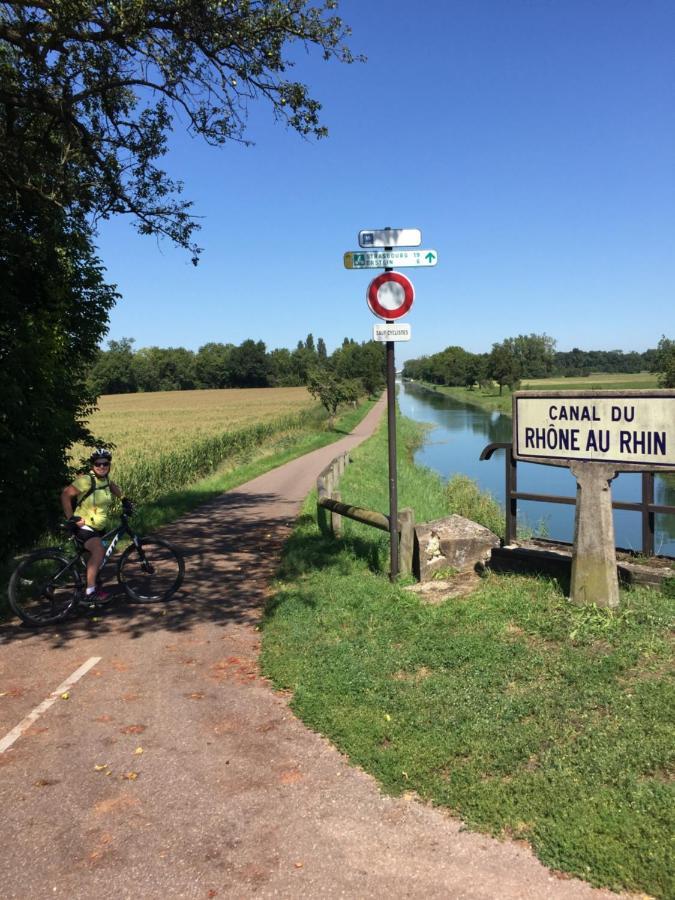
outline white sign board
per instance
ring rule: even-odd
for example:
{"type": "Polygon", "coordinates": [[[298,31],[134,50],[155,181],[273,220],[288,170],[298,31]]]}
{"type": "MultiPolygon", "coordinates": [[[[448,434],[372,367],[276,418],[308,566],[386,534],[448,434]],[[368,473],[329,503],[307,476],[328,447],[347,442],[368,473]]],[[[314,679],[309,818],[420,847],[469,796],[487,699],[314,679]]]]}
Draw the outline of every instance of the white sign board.
{"type": "Polygon", "coordinates": [[[359,246],[364,248],[387,247],[398,247],[403,246],[416,247],[421,244],[421,231],[415,228],[411,229],[388,228],[377,230],[363,230],[359,232],[358,237],[359,246]]]}
{"type": "Polygon", "coordinates": [[[391,251],[349,251],[344,254],[344,266],[348,269],[391,268],[429,266],[435,266],[437,262],[437,250],[393,250],[391,251]]]}
{"type": "Polygon", "coordinates": [[[411,337],[411,326],[407,323],[381,323],[373,326],[373,339],[380,342],[397,341],[409,341],[411,337]]]}
{"type": "Polygon", "coordinates": [[[513,399],[514,429],[514,457],[521,460],[536,459],[542,461],[581,460],[614,463],[619,467],[675,468],[675,391],[660,391],[534,392],[516,392],[513,399]]]}

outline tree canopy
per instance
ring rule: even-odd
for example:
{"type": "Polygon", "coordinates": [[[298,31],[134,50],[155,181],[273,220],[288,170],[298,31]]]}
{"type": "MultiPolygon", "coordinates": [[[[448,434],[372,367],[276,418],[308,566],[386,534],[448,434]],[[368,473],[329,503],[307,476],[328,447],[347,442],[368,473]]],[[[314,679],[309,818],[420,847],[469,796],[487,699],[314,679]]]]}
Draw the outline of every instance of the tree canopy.
{"type": "Polygon", "coordinates": [[[164,235],[192,252],[195,262],[199,251],[193,239],[197,224],[181,194],[182,184],[171,179],[158,163],[167,151],[167,135],[177,123],[216,146],[229,140],[246,141],[247,111],[252,100],[268,100],[275,116],[302,135],[325,136],[326,129],[319,119],[321,104],[310,96],[307,86],[288,77],[293,65],[292,50],[296,44],[318,48],[325,59],[355,60],[345,42],[350,31],[335,13],[337,0],[138,0],[118,0],[114,3],[86,0],[0,2],[0,93],[2,138],[7,151],[0,177],[9,190],[33,193],[57,205],[98,218],[130,213],[141,233],[164,235]],[[57,166],[42,166],[45,155],[56,158],[57,166]]]}
{"type": "Polygon", "coordinates": [[[105,284],[94,246],[98,220],[120,214],[129,215],[141,233],[167,237],[198,259],[197,224],[179,181],[170,178],[161,165],[172,129],[182,128],[216,146],[230,140],[245,142],[250,104],[263,99],[278,119],[303,136],[325,136],[319,105],[304,84],[290,76],[297,49],[318,50],[325,58],[350,63],[354,58],[345,43],[350,31],[335,13],[335,0],[23,0],[0,2],[0,290],[5,318],[0,328],[2,473],[0,480],[5,516],[0,554],[35,539],[58,513],[58,493],[68,477],[68,450],[75,441],[92,442],[85,421],[99,390],[136,390],[140,379],[149,389],[193,387],[200,379],[217,383],[233,369],[251,384],[265,380],[265,347],[217,348],[196,367],[193,355],[180,349],[150,348],[135,354],[129,343],[117,342],[90,372],[117,293],[105,284]],[[26,490],[30,493],[31,516],[24,516],[26,490]]]}
{"type": "Polygon", "coordinates": [[[661,387],[668,388],[675,388],[675,340],[672,340],[663,335],[656,349],[652,366],[652,372],[659,374],[659,383],[661,387]]]}
{"type": "Polygon", "coordinates": [[[99,343],[107,329],[107,314],[117,296],[113,288],[104,283],[102,264],[95,256],[89,233],[74,218],[41,203],[18,205],[0,193],[0,279],[3,313],[0,324],[0,493],[3,512],[0,522],[0,559],[22,544],[38,537],[53,520],[58,506],[57,489],[65,484],[68,474],[67,448],[76,442],[93,440],[85,424],[94,406],[96,394],[87,387],[87,373],[99,343]]]}

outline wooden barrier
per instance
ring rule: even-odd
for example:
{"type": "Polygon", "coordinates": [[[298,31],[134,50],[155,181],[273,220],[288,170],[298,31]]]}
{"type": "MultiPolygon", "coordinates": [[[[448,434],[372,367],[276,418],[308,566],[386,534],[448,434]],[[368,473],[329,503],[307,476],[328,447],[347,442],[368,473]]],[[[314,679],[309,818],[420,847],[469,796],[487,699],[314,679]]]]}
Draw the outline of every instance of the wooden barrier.
{"type": "MultiPolygon", "coordinates": [[[[337,490],[342,475],[350,461],[349,454],[344,453],[334,459],[320,474],[317,480],[317,520],[321,531],[326,534],[340,535],[342,531],[342,516],[387,532],[391,531],[389,516],[380,512],[342,502],[341,493],[337,490]]],[[[401,575],[410,575],[412,571],[415,534],[414,510],[408,508],[400,510],[398,518],[399,546],[399,570],[401,575]]]]}

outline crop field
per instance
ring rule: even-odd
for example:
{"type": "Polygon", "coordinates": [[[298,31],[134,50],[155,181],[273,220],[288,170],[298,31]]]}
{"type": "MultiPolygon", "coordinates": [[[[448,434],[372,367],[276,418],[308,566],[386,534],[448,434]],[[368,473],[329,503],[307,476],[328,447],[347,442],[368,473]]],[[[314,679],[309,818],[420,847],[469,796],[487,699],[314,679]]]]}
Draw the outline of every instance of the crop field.
{"type": "Polygon", "coordinates": [[[265,388],[180,391],[127,394],[102,396],[99,400],[99,409],[88,423],[95,435],[116,445],[115,457],[120,462],[134,456],[142,449],[146,453],[156,453],[187,446],[197,438],[234,430],[294,414],[317,406],[305,387],[265,388]]]}
{"type": "MultiPolygon", "coordinates": [[[[139,500],[151,500],[207,474],[225,460],[251,451],[272,435],[295,430],[315,421],[317,428],[322,417],[318,406],[304,387],[159,392],[102,396],[89,425],[98,440],[115,445],[113,479],[123,485],[128,494],[139,500]]],[[[72,460],[79,460],[85,452],[83,447],[74,447],[72,460]]]]}
{"type": "Polygon", "coordinates": [[[545,379],[523,379],[522,384],[522,389],[551,390],[613,390],[646,389],[658,387],[657,380],[657,375],[646,373],[629,374],[625,373],[593,373],[588,376],[578,376],[567,378],[556,376],[545,379]]]}

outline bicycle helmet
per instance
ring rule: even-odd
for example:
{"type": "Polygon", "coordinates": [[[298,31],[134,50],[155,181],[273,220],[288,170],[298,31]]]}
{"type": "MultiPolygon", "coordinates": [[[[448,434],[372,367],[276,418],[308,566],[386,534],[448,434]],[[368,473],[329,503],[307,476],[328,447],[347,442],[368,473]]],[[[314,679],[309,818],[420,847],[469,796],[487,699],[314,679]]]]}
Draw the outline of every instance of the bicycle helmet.
{"type": "Polygon", "coordinates": [[[109,463],[112,459],[112,454],[108,449],[104,448],[95,448],[95,449],[90,456],[89,459],[90,464],[95,464],[99,460],[108,461],[109,463]]]}

